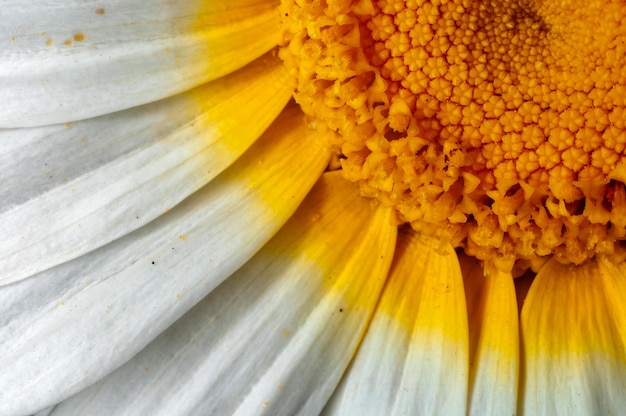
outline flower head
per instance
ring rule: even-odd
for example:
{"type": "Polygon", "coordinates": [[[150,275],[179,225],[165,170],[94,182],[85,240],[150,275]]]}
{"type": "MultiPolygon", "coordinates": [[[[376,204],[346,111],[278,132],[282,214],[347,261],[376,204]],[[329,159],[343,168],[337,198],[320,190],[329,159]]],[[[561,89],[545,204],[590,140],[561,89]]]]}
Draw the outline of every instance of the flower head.
{"type": "Polygon", "coordinates": [[[626,309],[626,269],[621,242],[626,234],[624,172],[624,4],[608,0],[589,3],[537,1],[284,1],[265,0],[150,2],[120,0],[105,6],[79,1],[31,6],[15,0],[2,5],[0,90],[11,104],[0,110],[0,393],[0,413],[69,415],[308,414],[620,414],[626,407],[626,309]]]}

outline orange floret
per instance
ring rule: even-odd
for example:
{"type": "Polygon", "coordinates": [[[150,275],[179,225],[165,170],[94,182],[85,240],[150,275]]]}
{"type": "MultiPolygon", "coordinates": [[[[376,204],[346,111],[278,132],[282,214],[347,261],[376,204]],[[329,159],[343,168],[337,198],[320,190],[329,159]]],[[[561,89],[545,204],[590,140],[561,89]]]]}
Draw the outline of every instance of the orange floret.
{"type": "Polygon", "coordinates": [[[396,209],[400,221],[410,223],[415,230],[444,238],[479,259],[531,263],[551,254],[562,262],[578,264],[599,253],[610,254],[626,237],[626,23],[626,7],[621,0],[573,0],[564,2],[512,0],[284,0],[281,8],[287,40],[280,54],[296,81],[295,98],[308,116],[316,120],[315,126],[328,132],[329,143],[339,155],[345,177],[360,184],[362,193],[396,209]]]}

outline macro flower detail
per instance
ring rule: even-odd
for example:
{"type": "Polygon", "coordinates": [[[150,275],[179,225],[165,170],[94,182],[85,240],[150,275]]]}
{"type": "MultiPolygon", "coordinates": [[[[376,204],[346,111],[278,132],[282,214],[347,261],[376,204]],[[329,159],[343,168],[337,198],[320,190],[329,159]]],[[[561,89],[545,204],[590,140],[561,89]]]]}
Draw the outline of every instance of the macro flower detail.
{"type": "Polygon", "coordinates": [[[410,222],[416,230],[441,237],[463,247],[466,253],[484,260],[539,262],[549,254],[563,262],[579,264],[599,253],[610,254],[626,235],[626,219],[624,162],[626,71],[623,65],[625,28],[622,24],[623,4],[599,1],[582,8],[576,1],[560,6],[552,2],[489,1],[485,2],[457,1],[431,2],[386,0],[377,2],[360,2],[357,8],[348,2],[282,2],[290,43],[281,55],[297,79],[295,96],[302,108],[335,138],[330,141],[341,154],[344,174],[361,185],[362,192],[396,208],[402,222],[410,222]]]}
{"type": "Polygon", "coordinates": [[[7,104],[0,111],[0,410],[2,415],[435,415],[597,415],[626,413],[626,258],[622,243],[626,235],[625,106],[626,6],[617,1],[576,2],[371,0],[90,1],[32,4],[10,0],[0,7],[0,91],[7,104]]]}

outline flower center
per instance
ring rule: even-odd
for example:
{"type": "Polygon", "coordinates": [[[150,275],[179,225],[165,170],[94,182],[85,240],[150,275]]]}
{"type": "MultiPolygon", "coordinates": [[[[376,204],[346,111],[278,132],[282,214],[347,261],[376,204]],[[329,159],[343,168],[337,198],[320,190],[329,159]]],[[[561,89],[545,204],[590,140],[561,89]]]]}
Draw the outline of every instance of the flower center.
{"type": "Polygon", "coordinates": [[[281,9],[288,44],[279,53],[295,79],[295,97],[305,113],[316,121],[316,127],[327,132],[329,143],[338,154],[345,177],[359,184],[362,193],[396,209],[400,221],[410,223],[415,230],[440,237],[479,259],[532,262],[552,254],[562,262],[581,263],[598,253],[611,254],[626,236],[626,67],[626,25],[622,25],[626,7],[620,0],[568,0],[557,2],[542,0],[379,0],[284,0],[281,9]]]}

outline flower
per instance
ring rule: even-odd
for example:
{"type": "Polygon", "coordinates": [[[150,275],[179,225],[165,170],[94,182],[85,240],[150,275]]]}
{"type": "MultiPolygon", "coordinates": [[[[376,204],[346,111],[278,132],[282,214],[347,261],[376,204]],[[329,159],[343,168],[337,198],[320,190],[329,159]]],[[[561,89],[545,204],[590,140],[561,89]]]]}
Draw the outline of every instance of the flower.
{"type": "Polygon", "coordinates": [[[626,406],[625,264],[622,260],[623,218],[623,4],[595,2],[589,4],[433,2],[298,2],[259,0],[173,2],[158,0],[25,5],[15,0],[2,5],[0,87],[7,104],[0,112],[0,312],[0,414],[301,414],[620,414],[626,406]],[[568,52],[556,62],[530,59],[543,51],[534,42],[539,39],[568,52]],[[472,55],[478,62],[470,69],[452,58],[472,55]],[[545,74],[549,76],[538,83],[529,68],[545,74]],[[481,50],[463,48],[463,35],[481,50]],[[297,99],[307,118],[290,99],[295,85],[297,99]],[[546,90],[550,102],[532,101],[546,90]],[[568,77],[575,66],[583,78],[568,77]],[[481,110],[472,97],[481,92],[481,110]]]}

